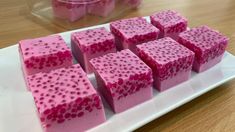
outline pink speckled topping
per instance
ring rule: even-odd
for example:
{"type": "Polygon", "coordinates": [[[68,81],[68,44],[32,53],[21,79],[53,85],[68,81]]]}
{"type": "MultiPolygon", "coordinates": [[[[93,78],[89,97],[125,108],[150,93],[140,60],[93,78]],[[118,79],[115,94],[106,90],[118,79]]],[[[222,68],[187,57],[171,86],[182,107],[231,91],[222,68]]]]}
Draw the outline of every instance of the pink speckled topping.
{"type": "Polygon", "coordinates": [[[85,111],[90,112],[96,109],[100,109],[103,107],[100,98],[90,82],[87,77],[85,73],[82,69],[79,64],[78,64],[65,68],[54,70],[48,73],[39,73],[34,75],[28,76],[28,81],[38,110],[41,121],[44,127],[50,127],[50,124],[54,122],[61,123],[67,120],[71,120],[71,119],[76,117],[80,117],[84,115],[85,111]]]}
{"type": "Polygon", "coordinates": [[[170,10],[166,10],[168,11],[157,12],[159,13],[154,14],[151,16],[151,20],[158,22],[161,26],[165,28],[170,27],[177,24],[182,23],[187,23],[187,22],[186,18],[185,18],[178,13],[178,12],[170,10]]]}
{"type": "Polygon", "coordinates": [[[211,48],[219,43],[224,41],[228,41],[228,38],[217,31],[213,30],[206,26],[202,26],[194,28],[193,28],[180,34],[180,38],[184,39],[184,40],[188,41],[194,45],[196,47],[204,51],[211,48]]]}
{"type": "Polygon", "coordinates": [[[193,28],[187,31],[180,33],[179,38],[179,42],[191,50],[195,52],[197,60],[200,62],[198,63],[204,63],[211,59],[216,58],[214,57],[219,56],[224,53],[226,46],[228,42],[228,38],[217,31],[214,30],[206,26],[198,26],[200,27],[193,28]]]}
{"type": "Polygon", "coordinates": [[[156,39],[159,33],[159,30],[155,27],[146,21],[144,18],[140,17],[136,17],[136,18],[125,19],[113,22],[111,22],[110,26],[112,33],[113,33],[119,37],[123,40],[133,42],[131,43],[136,43],[141,42],[145,40],[147,40],[156,39]]]}
{"type": "Polygon", "coordinates": [[[26,75],[31,75],[40,72],[47,72],[51,70],[63,67],[72,65],[72,56],[71,51],[62,38],[58,35],[53,35],[55,36],[50,36],[33,39],[21,40],[19,43],[19,47],[20,57],[22,65],[22,68],[26,77],[26,75]]]}
{"type": "Polygon", "coordinates": [[[112,53],[105,55],[101,57],[95,58],[90,61],[94,69],[98,85],[101,92],[112,107],[115,113],[119,113],[151,98],[152,96],[152,86],[153,82],[152,71],[144,62],[128,49],[116,53],[112,53]]]}
{"type": "Polygon", "coordinates": [[[194,53],[169,37],[166,37],[161,39],[153,41],[148,42],[137,46],[137,51],[140,57],[141,58],[151,67],[154,72],[162,78],[165,79],[177,73],[177,72],[190,69],[192,65],[194,57],[194,53]]]}
{"type": "Polygon", "coordinates": [[[154,25],[162,31],[167,32],[165,33],[177,32],[181,32],[186,30],[187,26],[187,19],[180,15],[178,12],[170,10],[165,11],[159,12],[150,16],[151,22],[154,25]]]}
{"type": "Polygon", "coordinates": [[[63,40],[61,36],[57,35],[52,35],[54,36],[50,36],[33,39],[23,40],[19,42],[19,43],[23,56],[24,59],[27,59],[33,56],[35,57],[37,56],[41,56],[46,55],[55,54],[59,52],[69,52],[70,50],[69,48],[66,44],[64,40],[63,40]]]}
{"type": "Polygon", "coordinates": [[[127,49],[116,53],[112,53],[99,57],[95,58],[90,61],[94,68],[104,80],[106,84],[110,83],[114,83],[116,82],[120,83],[124,80],[136,75],[136,74],[147,73],[152,70],[145,64],[133,53],[129,50],[127,49]]]}
{"type": "Polygon", "coordinates": [[[103,27],[101,28],[91,29],[79,32],[72,33],[72,38],[78,45],[83,52],[94,52],[102,50],[110,49],[115,48],[114,40],[114,36],[103,27]]]}

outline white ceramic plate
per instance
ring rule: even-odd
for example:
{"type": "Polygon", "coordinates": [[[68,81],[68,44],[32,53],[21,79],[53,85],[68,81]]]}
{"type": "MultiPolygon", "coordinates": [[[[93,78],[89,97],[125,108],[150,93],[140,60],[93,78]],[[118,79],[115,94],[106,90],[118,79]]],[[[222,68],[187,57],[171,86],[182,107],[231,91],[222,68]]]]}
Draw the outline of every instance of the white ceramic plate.
{"type": "MultiPolygon", "coordinates": [[[[154,95],[152,99],[128,110],[119,114],[114,114],[105,102],[105,108],[107,120],[106,122],[88,131],[105,132],[110,132],[131,131],[138,128],[176,108],[207,92],[228,81],[235,78],[235,57],[229,53],[226,52],[221,62],[212,68],[202,73],[198,74],[193,72],[190,80],[162,93],[158,93],[155,89],[154,91],[154,95]]],[[[24,82],[22,73],[20,68],[20,64],[18,52],[18,47],[19,46],[16,45],[6,48],[0,50],[0,132],[42,132],[42,130],[38,118],[36,114],[36,110],[31,93],[27,91],[24,82]]],[[[87,28],[61,33],[62,36],[69,45],[70,43],[70,36],[71,32],[87,29],[87,28]]],[[[88,28],[93,28],[105,26],[108,30],[109,25],[105,24],[88,28]]],[[[93,75],[89,75],[89,77],[95,86],[95,79],[93,75]]]]}

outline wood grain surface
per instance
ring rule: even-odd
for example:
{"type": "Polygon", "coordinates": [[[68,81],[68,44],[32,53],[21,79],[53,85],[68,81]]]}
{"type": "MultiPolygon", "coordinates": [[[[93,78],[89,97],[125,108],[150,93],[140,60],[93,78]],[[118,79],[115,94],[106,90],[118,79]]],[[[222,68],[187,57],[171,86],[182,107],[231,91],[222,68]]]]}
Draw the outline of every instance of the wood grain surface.
{"type": "MultiPolygon", "coordinates": [[[[136,130],[137,132],[160,131],[169,132],[167,131],[204,132],[235,132],[235,80],[233,80],[203,95],[188,103],[165,115],[155,120],[136,130]]],[[[143,0],[143,4],[140,9],[127,12],[122,18],[127,18],[137,16],[146,16],[158,11],[166,9],[173,9],[178,11],[183,15],[188,18],[190,27],[194,27],[200,25],[207,25],[222,32],[230,38],[230,42],[227,50],[231,53],[235,55],[235,0],[143,0]]],[[[14,44],[23,39],[43,36],[55,33],[66,31],[66,30],[55,25],[39,21],[32,18],[28,13],[28,9],[25,0],[0,0],[0,49],[14,44]]]]}

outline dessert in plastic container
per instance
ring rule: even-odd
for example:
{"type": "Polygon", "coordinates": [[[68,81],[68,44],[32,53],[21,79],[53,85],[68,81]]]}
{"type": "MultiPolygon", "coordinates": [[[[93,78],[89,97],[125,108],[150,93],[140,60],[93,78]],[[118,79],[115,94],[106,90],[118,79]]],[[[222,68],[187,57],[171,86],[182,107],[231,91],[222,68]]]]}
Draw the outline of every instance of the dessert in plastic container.
{"type": "Polygon", "coordinates": [[[100,16],[106,17],[111,14],[112,10],[113,11],[115,7],[115,0],[100,0],[98,1],[87,5],[87,13],[90,14],[100,16]]]}
{"type": "Polygon", "coordinates": [[[52,7],[54,15],[55,16],[59,18],[66,19],[72,22],[73,21],[77,20],[86,15],[87,14],[86,9],[86,5],[84,4],[79,3],[75,2],[69,2],[61,0],[52,0],[52,7]]]}
{"type": "Polygon", "coordinates": [[[41,22],[47,22],[55,24],[59,26],[67,29],[71,29],[99,24],[104,23],[119,17],[130,10],[140,7],[142,0],[27,0],[30,11],[33,16],[35,16],[31,18],[34,19],[41,20],[41,22]]]}

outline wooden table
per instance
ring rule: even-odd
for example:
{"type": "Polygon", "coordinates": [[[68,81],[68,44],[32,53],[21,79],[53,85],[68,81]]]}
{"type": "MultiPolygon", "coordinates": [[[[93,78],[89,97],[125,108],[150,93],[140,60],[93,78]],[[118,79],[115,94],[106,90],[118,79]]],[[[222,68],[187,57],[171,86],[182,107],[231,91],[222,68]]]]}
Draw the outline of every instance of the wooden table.
{"type": "MultiPolygon", "coordinates": [[[[235,131],[235,79],[205,94],[190,102],[167,114],[138,129],[137,132],[148,131],[196,131],[200,132],[209,131],[235,131]]],[[[173,9],[178,11],[183,15],[188,18],[190,27],[192,27],[205,24],[215,29],[219,30],[230,38],[230,43],[227,49],[229,52],[235,55],[235,0],[170,0],[144,0],[142,7],[136,11],[131,11],[124,16],[125,18],[137,16],[146,16],[163,9],[173,9]]],[[[42,36],[65,31],[65,30],[52,24],[46,24],[32,19],[25,13],[28,11],[24,0],[0,0],[0,48],[6,47],[16,43],[22,39],[42,36]]]]}

